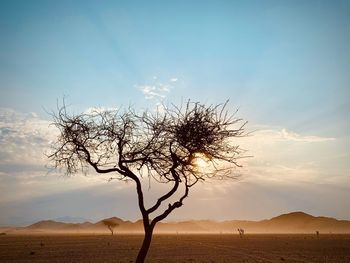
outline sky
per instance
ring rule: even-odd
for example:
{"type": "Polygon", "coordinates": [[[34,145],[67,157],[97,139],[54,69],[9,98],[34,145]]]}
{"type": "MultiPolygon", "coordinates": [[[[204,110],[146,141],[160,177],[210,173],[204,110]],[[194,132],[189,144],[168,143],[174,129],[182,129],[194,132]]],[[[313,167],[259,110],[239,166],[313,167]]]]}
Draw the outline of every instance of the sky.
{"type": "MultiPolygon", "coordinates": [[[[48,161],[44,154],[57,135],[57,131],[50,125],[52,121],[50,113],[64,97],[72,112],[83,112],[96,108],[108,109],[132,106],[138,110],[157,110],[161,104],[178,104],[189,99],[207,104],[229,102],[230,111],[239,110],[237,115],[248,121],[247,129],[252,135],[237,142],[253,157],[242,160],[243,168],[233,171],[241,176],[236,181],[213,181],[196,185],[182,208],[175,211],[167,220],[210,219],[216,220],[237,219],[260,220],[293,211],[298,211],[350,220],[350,135],[350,3],[345,1],[31,1],[0,1],[0,225],[25,224],[42,219],[52,219],[64,216],[80,217],[91,220],[115,216],[130,220],[140,219],[133,183],[111,181],[93,173],[68,177],[59,172],[47,173],[48,161]]],[[[157,197],[164,189],[154,183],[146,193],[148,202],[157,197]]]]}

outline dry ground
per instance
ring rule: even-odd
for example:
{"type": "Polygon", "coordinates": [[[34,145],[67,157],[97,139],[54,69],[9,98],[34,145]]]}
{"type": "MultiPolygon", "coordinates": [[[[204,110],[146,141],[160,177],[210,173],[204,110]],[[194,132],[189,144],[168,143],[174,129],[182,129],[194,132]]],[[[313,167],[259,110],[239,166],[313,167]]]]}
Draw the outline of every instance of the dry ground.
{"type": "MultiPolygon", "coordinates": [[[[180,262],[204,262],[208,263],[239,262],[350,262],[350,235],[332,235],[322,235],[318,238],[312,235],[246,235],[243,239],[235,235],[155,235],[152,244],[148,257],[146,262],[180,262]]],[[[7,235],[0,237],[0,262],[22,263],[29,262],[58,262],[62,263],[77,262],[123,262],[133,263],[142,239],[141,235],[119,235],[113,236],[93,235],[7,235]]]]}

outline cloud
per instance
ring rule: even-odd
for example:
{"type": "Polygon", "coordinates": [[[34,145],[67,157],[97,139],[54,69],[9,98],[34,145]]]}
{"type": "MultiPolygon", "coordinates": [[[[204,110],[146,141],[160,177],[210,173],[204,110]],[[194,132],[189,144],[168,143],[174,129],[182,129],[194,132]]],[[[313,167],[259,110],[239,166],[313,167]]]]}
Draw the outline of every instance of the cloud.
{"type": "Polygon", "coordinates": [[[252,133],[253,137],[264,138],[268,140],[272,139],[276,141],[285,141],[306,142],[321,142],[332,141],[336,140],[336,138],[330,137],[325,137],[313,135],[304,135],[291,131],[289,131],[285,128],[279,129],[271,128],[265,129],[267,128],[263,129],[259,129],[256,131],[252,133]]]}
{"type": "Polygon", "coordinates": [[[115,107],[90,107],[88,108],[83,112],[86,114],[93,115],[97,115],[107,111],[116,111],[119,109],[115,107]]]}
{"type": "Polygon", "coordinates": [[[4,108],[0,108],[0,165],[7,164],[17,165],[30,164],[37,164],[42,162],[44,157],[44,152],[50,141],[54,139],[55,135],[57,134],[48,121],[40,119],[35,113],[20,113],[10,109],[4,108]]]}
{"type": "Polygon", "coordinates": [[[304,142],[318,142],[331,141],[335,140],[335,138],[329,137],[311,136],[303,136],[294,132],[288,131],[286,129],[282,129],[280,132],[280,134],[283,139],[295,141],[304,142]]]}
{"type": "Polygon", "coordinates": [[[145,96],[146,99],[152,99],[156,97],[161,98],[165,98],[164,91],[166,91],[156,86],[145,85],[141,85],[137,87],[142,91],[142,92],[145,96]]]}
{"type": "Polygon", "coordinates": [[[308,182],[309,183],[328,183],[336,185],[348,180],[345,178],[350,171],[347,163],[343,145],[348,142],[331,137],[324,137],[316,135],[307,135],[301,134],[285,129],[278,129],[271,127],[264,127],[264,129],[257,130],[247,137],[238,139],[234,142],[238,144],[247,151],[245,155],[252,157],[239,160],[243,167],[241,171],[243,180],[253,181],[257,180],[263,183],[283,184],[308,182]]]}
{"type": "MultiPolygon", "coordinates": [[[[0,203],[6,201],[29,198],[35,196],[48,195],[51,193],[61,192],[67,189],[76,189],[99,184],[106,184],[111,175],[88,176],[76,175],[73,180],[62,181],[63,176],[58,172],[50,173],[47,167],[49,161],[46,155],[50,150],[50,146],[56,138],[58,131],[54,126],[50,125],[51,121],[41,119],[35,113],[23,113],[5,108],[0,108],[0,203]]],[[[84,112],[92,112],[111,109],[104,107],[90,108],[84,112]]]]}
{"type": "Polygon", "coordinates": [[[174,87],[174,84],[179,80],[176,78],[172,78],[166,83],[159,82],[157,77],[153,77],[153,83],[149,84],[135,85],[136,88],[140,90],[144,94],[145,98],[149,100],[152,99],[164,99],[174,87]]]}

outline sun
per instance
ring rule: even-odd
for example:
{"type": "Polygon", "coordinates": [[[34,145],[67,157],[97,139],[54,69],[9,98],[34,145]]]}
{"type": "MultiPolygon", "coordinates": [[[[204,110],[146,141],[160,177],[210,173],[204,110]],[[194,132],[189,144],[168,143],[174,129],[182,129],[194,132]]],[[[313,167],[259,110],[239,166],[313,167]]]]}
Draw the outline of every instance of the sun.
{"type": "Polygon", "coordinates": [[[201,169],[205,168],[209,166],[209,159],[205,154],[201,153],[196,153],[194,156],[194,158],[192,162],[194,166],[195,166],[201,169]]]}
{"type": "Polygon", "coordinates": [[[201,167],[202,167],[202,168],[207,166],[208,165],[207,161],[203,160],[205,159],[200,158],[196,158],[195,163],[196,166],[201,167]]]}

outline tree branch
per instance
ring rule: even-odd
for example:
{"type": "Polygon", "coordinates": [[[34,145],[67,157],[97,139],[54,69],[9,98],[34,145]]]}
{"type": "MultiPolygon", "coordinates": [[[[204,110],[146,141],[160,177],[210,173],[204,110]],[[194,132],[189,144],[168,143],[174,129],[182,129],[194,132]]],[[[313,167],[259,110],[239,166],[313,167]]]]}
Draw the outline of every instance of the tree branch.
{"type": "Polygon", "coordinates": [[[173,162],[173,164],[171,168],[170,167],[170,172],[174,180],[174,185],[169,192],[162,196],[157,200],[156,204],[147,210],[148,213],[151,213],[158,209],[159,207],[162,203],[164,201],[171,197],[177,190],[179,186],[180,182],[180,179],[176,172],[176,168],[179,166],[178,157],[173,153],[171,147],[173,146],[171,145],[170,144],[169,149],[171,153],[171,158],[173,162]]]}
{"type": "Polygon", "coordinates": [[[179,186],[180,181],[179,180],[178,176],[177,176],[175,171],[173,171],[171,172],[174,178],[174,185],[169,192],[164,195],[157,200],[156,204],[147,210],[147,211],[149,214],[157,210],[163,201],[164,201],[172,196],[177,190],[179,186]]]}
{"type": "Polygon", "coordinates": [[[177,208],[179,208],[183,205],[183,201],[188,195],[190,186],[187,183],[187,178],[185,178],[185,192],[178,201],[174,202],[173,204],[169,204],[167,209],[161,214],[153,219],[151,223],[152,228],[153,227],[160,221],[166,218],[171,212],[177,208]]]}

